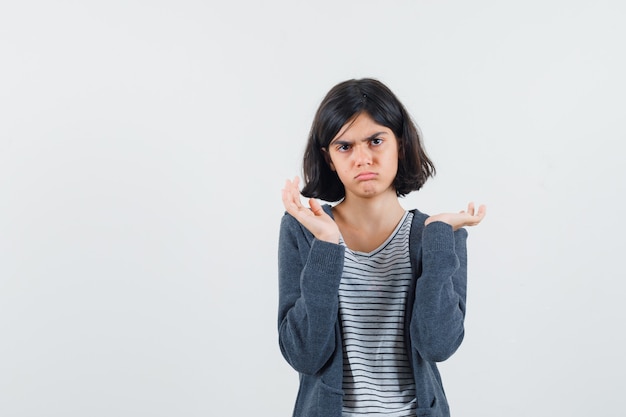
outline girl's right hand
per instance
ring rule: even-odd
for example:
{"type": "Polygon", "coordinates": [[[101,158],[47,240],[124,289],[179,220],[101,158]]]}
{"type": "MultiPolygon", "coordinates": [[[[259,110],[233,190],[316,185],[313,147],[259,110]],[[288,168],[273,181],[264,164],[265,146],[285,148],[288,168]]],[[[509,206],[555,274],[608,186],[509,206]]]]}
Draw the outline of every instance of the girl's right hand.
{"type": "Polygon", "coordinates": [[[318,201],[313,198],[309,199],[310,209],[302,205],[299,187],[299,179],[296,175],[292,181],[287,179],[285,186],[282,190],[282,198],[284,206],[287,212],[295,218],[319,240],[325,241],[338,244],[340,233],[338,227],[334,221],[323,209],[318,201]]]}

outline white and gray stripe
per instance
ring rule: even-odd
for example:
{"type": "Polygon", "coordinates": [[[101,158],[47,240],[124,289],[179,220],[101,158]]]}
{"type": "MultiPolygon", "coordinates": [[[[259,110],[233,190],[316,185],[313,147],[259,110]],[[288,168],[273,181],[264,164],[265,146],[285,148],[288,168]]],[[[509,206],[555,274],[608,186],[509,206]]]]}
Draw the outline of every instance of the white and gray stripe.
{"type": "Polygon", "coordinates": [[[396,229],[380,247],[369,253],[357,252],[346,248],[343,273],[339,289],[340,316],[343,332],[344,359],[343,382],[344,395],[343,417],[366,416],[406,417],[415,415],[415,385],[406,350],[404,330],[405,304],[412,277],[409,249],[409,233],[413,214],[407,211],[396,229]]]}

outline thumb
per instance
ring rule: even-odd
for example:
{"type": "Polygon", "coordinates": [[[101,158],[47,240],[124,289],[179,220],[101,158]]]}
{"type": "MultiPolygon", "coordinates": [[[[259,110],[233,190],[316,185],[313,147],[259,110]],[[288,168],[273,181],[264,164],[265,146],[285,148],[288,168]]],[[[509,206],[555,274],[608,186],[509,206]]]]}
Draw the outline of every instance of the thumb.
{"type": "Polygon", "coordinates": [[[317,216],[324,214],[324,212],[320,204],[316,199],[312,198],[310,199],[309,200],[309,204],[312,212],[317,216]]]}

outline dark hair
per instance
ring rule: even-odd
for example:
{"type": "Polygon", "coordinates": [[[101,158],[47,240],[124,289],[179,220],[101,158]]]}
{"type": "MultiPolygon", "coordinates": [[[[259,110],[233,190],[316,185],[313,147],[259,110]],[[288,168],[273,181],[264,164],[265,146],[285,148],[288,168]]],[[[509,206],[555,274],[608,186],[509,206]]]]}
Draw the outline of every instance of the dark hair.
{"type": "Polygon", "coordinates": [[[423,148],[419,130],[404,107],[391,90],[378,80],[367,78],[349,80],[339,83],[330,90],[322,101],[313,120],[304,155],[303,164],[304,185],[302,193],[305,197],[312,197],[331,202],[337,201],[345,197],[345,189],[336,172],[331,169],[325,157],[322,149],[327,148],[330,142],[345,124],[361,113],[366,113],[377,123],[390,129],[397,138],[399,154],[398,169],[393,185],[398,196],[403,196],[422,187],[428,178],[435,175],[435,167],[423,148]]]}

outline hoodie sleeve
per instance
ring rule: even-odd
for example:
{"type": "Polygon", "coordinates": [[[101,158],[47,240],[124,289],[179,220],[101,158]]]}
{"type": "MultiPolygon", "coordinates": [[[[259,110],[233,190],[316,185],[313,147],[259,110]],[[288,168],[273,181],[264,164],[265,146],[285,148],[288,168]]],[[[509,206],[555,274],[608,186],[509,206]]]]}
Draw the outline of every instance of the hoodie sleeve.
{"type": "Polygon", "coordinates": [[[338,310],[338,290],[343,268],[344,248],[340,245],[317,240],[290,215],[286,213],[281,221],[278,254],[279,292],[278,327],[280,350],[287,361],[296,371],[307,374],[315,374],[325,365],[336,349],[336,329],[338,310]]]}
{"type": "Polygon", "coordinates": [[[439,362],[447,359],[459,348],[464,336],[464,322],[466,307],[467,267],[466,241],[468,232],[464,229],[453,231],[451,226],[443,222],[433,222],[422,230],[422,272],[416,283],[416,296],[412,314],[411,329],[412,344],[426,361],[439,362]]]}

